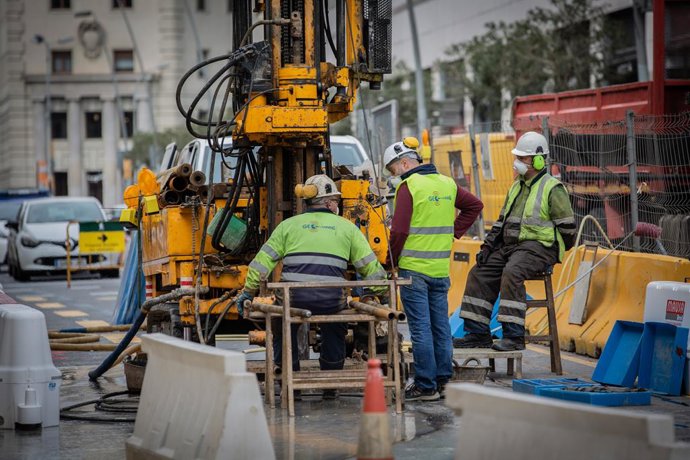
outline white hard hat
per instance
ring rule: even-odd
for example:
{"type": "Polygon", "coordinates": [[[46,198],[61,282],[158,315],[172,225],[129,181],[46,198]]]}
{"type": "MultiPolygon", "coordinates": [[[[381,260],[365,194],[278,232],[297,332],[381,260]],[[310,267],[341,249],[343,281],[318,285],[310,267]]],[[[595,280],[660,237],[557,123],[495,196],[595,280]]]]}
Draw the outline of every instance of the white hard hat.
{"type": "Polygon", "coordinates": [[[297,196],[308,200],[329,197],[338,197],[342,194],[338,190],[334,181],[326,175],[322,174],[312,176],[307,179],[304,184],[298,184],[295,188],[295,193],[297,196]]]}
{"type": "Polygon", "coordinates": [[[420,142],[414,137],[406,137],[401,141],[393,144],[386,148],[383,159],[385,167],[406,155],[413,155],[421,162],[422,160],[417,151],[420,142]]]}
{"type": "Polygon", "coordinates": [[[542,134],[531,131],[523,134],[518,140],[514,149],[512,149],[512,154],[519,156],[530,156],[541,155],[545,156],[549,154],[548,144],[546,139],[542,134]]]}

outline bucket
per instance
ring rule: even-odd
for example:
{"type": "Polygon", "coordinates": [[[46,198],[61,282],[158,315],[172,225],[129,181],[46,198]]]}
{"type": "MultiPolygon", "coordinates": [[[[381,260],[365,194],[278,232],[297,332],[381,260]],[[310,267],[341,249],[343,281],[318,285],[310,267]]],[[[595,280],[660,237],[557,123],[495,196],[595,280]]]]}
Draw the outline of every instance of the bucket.
{"type": "Polygon", "coordinates": [[[471,382],[479,384],[483,384],[490,369],[490,367],[481,365],[480,361],[475,358],[467,358],[461,366],[456,360],[453,360],[453,381],[471,382]],[[470,365],[473,362],[477,364],[470,365]]]}
{"type": "Polygon", "coordinates": [[[123,361],[125,377],[128,390],[132,393],[137,393],[141,392],[146,366],[147,357],[145,353],[138,353],[134,359],[132,356],[126,356],[123,361]]]}

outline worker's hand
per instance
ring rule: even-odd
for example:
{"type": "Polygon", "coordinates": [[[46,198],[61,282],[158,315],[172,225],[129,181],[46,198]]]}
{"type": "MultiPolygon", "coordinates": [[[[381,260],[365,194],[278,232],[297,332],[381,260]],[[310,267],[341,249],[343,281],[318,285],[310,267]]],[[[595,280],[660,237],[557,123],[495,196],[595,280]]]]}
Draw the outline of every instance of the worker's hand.
{"type": "Polygon", "coordinates": [[[490,248],[483,244],[479,252],[477,253],[476,258],[476,266],[480,266],[485,263],[488,259],[491,252],[490,248]]]}
{"type": "Polygon", "coordinates": [[[244,302],[247,300],[252,301],[254,297],[254,295],[246,291],[242,291],[242,292],[237,299],[236,302],[239,316],[243,316],[244,310],[244,302]]]}
{"type": "Polygon", "coordinates": [[[379,301],[377,297],[373,295],[364,295],[360,297],[360,302],[365,303],[379,303],[379,301]]]}

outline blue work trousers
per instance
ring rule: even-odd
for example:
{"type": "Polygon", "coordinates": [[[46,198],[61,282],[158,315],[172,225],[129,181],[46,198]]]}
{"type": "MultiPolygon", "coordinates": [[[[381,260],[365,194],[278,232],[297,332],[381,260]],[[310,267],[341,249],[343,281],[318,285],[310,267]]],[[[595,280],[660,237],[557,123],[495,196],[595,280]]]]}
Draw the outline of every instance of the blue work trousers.
{"type": "Polygon", "coordinates": [[[448,382],[452,375],[452,340],[448,316],[448,304],[447,297],[450,285],[449,277],[433,278],[417,272],[401,269],[399,273],[399,278],[408,278],[412,280],[412,285],[400,287],[401,298],[408,321],[411,336],[415,375],[415,385],[424,390],[432,390],[448,382]]]}

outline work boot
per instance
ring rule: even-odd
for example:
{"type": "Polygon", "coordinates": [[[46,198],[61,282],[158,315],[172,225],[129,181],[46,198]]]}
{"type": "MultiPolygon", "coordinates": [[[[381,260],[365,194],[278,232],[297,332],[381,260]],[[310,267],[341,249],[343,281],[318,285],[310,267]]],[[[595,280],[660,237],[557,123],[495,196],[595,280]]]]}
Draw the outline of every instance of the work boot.
{"type": "Polygon", "coordinates": [[[447,383],[447,382],[443,383],[437,383],[437,390],[439,394],[441,400],[444,400],[445,398],[445,391],[447,383]]]}
{"type": "Polygon", "coordinates": [[[492,347],[493,343],[492,339],[490,334],[470,333],[460,338],[453,338],[453,344],[454,348],[488,348],[492,347]]]}
{"type": "Polygon", "coordinates": [[[427,390],[419,388],[414,382],[405,389],[405,401],[438,401],[440,398],[438,391],[434,389],[427,390]]]}
{"type": "Polygon", "coordinates": [[[516,351],[525,349],[525,340],[523,335],[519,337],[505,337],[494,344],[493,343],[492,349],[499,351],[516,351]]]}
{"type": "Polygon", "coordinates": [[[338,398],[339,394],[338,390],[336,389],[325,389],[323,392],[322,399],[325,400],[334,400],[338,398]]]}

